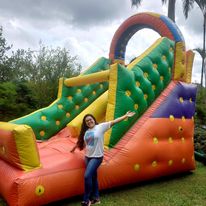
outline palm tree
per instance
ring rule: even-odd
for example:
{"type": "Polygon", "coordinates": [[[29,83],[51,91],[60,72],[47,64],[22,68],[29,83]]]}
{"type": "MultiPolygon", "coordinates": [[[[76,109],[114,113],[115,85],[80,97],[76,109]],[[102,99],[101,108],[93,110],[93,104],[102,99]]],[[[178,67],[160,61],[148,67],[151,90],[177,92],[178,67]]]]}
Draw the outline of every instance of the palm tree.
{"type": "MultiPolygon", "coordinates": [[[[205,47],[206,41],[205,43],[206,26],[206,0],[195,0],[191,1],[192,0],[186,0],[185,3],[184,10],[184,14],[187,19],[189,11],[193,8],[194,1],[197,3],[202,12],[203,16],[203,50],[201,50],[201,53],[197,50],[195,50],[199,52],[202,57],[202,62],[201,79],[201,84],[203,87],[203,74],[205,71],[205,79],[206,77],[206,70],[205,66],[206,54],[205,49],[206,45],[205,47]],[[202,56],[201,54],[202,53],[202,56]]],[[[205,88],[206,86],[206,81],[205,83],[205,88]]]]}
{"type": "MultiPolygon", "coordinates": [[[[168,2],[166,1],[170,1],[168,3],[168,17],[175,22],[175,6],[176,0],[162,0],[162,4],[166,4],[168,2]]],[[[131,0],[132,6],[136,6],[137,7],[141,4],[142,0],[131,0]]]]}
{"type": "Polygon", "coordinates": [[[199,53],[202,59],[203,64],[204,62],[203,68],[204,68],[201,72],[201,84],[203,87],[203,71],[205,74],[205,88],[206,86],[206,61],[205,63],[206,58],[206,54],[203,49],[199,48],[195,48],[197,49],[193,49],[199,53]]]}

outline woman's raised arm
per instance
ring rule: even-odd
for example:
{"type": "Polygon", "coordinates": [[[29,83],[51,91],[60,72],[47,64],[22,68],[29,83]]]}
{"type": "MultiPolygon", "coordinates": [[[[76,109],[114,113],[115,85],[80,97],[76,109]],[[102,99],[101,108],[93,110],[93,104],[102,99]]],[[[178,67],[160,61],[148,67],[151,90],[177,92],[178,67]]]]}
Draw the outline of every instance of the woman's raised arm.
{"type": "Polygon", "coordinates": [[[135,112],[128,111],[126,114],[120,117],[115,119],[112,121],[111,122],[111,127],[117,123],[118,123],[125,119],[129,117],[131,117],[135,115],[135,112]]]}

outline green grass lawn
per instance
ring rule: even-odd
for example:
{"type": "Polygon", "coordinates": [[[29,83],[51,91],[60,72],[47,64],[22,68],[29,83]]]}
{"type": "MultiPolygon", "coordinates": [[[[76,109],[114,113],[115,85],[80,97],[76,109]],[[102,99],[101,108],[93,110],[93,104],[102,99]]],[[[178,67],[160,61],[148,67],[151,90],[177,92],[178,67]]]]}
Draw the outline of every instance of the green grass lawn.
{"type": "MultiPolygon", "coordinates": [[[[101,205],[104,206],[206,206],[206,166],[199,162],[196,162],[197,168],[194,172],[190,172],[162,178],[142,183],[138,183],[117,188],[107,190],[100,192],[101,198],[101,205]]],[[[65,200],[52,203],[47,206],[79,206],[81,201],[81,196],[70,198],[65,200]]],[[[0,205],[5,205],[5,203],[0,201],[0,205]]]]}

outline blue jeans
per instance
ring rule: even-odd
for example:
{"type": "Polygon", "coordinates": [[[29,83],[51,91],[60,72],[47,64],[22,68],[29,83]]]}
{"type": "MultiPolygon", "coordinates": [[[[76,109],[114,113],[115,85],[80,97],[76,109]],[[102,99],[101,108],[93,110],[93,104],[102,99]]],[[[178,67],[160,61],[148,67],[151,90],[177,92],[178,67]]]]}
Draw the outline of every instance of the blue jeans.
{"type": "Polygon", "coordinates": [[[97,171],[98,167],[99,167],[103,160],[103,157],[95,158],[91,158],[85,157],[86,169],[84,176],[84,186],[85,188],[83,200],[84,201],[88,202],[90,199],[91,198],[99,198],[99,191],[98,186],[97,171]]]}

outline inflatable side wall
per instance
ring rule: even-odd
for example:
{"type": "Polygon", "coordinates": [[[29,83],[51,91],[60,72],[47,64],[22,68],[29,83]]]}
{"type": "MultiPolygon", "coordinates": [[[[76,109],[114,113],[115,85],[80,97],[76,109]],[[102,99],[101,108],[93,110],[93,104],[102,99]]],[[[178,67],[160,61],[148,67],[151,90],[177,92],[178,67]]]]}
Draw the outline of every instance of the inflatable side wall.
{"type": "MultiPolygon", "coordinates": [[[[37,139],[44,140],[48,139],[59,131],[66,126],[66,124],[72,120],[73,118],[87,107],[98,97],[104,92],[108,89],[108,83],[91,84],[79,86],[71,86],[67,87],[64,83],[64,79],[63,78],[59,80],[59,84],[58,99],[51,104],[51,105],[47,107],[34,112],[33,113],[15,120],[11,121],[11,123],[18,124],[25,124],[30,126],[33,130],[37,139]]],[[[109,60],[105,58],[101,58],[96,62],[86,71],[81,75],[87,75],[91,73],[96,72],[103,70],[107,70],[109,67],[109,60]]]]}

